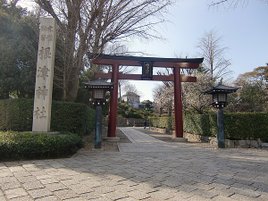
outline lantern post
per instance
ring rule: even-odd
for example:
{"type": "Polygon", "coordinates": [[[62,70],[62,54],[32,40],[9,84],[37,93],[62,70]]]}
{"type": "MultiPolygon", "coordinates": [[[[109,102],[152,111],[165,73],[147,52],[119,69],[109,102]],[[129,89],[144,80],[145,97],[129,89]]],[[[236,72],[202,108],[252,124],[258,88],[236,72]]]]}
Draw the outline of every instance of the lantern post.
{"type": "Polygon", "coordinates": [[[102,136],[102,106],[106,104],[106,100],[105,96],[106,92],[111,90],[112,88],[113,90],[113,83],[104,81],[100,79],[96,80],[95,80],[84,83],[85,84],[85,88],[92,92],[92,99],[88,100],[95,106],[96,110],[95,117],[95,130],[94,143],[94,147],[95,149],[99,149],[101,148],[102,136]]]}
{"type": "Polygon", "coordinates": [[[206,91],[205,90],[205,94],[211,94],[212,96],[212,106],[218,109],[217,114],[217,123],[218,129],[217,138],[218,148],[225,148],[224,126],[224,113],[223,108],[227,106],[228,102],[227,101],[227,94],[233,93],[237,91],[238,89],[239,88],[223,85],[222,83],[222,79],[217,85],[206,91]]]}

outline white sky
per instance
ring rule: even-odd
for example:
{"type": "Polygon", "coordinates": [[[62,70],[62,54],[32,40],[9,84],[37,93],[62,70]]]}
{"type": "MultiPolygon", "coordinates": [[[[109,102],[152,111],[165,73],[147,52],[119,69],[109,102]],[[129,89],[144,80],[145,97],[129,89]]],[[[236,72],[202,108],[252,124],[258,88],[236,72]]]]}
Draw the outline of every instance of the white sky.
{"type": "MultiPolygon", "coordinates": [[[[144,40],[132,40],[127,43],[128,50],[133,51],[144,52],[151,56],[164,57],[197,57],[197,43],[204,33],[213,30],[217,32],[222,38],[222,45],[228,48],[226,58],[231,60],[232,65],[230,67],[233,72],[234,80],[239,74],[253,70],[254,68],[268,63],[268,4],[261,0],[249,0],[235,8],[226,8],[223,6],[209,9],[208,5],[211,0],[176,0],[176,4],[171,7],[167,16],[169,22],[158,26],[157,29],[165,40],[152,40],[148,41],[144,40]]],[[[142,81],[133,82],[141,93],[141,99],[148,99],[153,100],[152,95],[152,91],[155,86],[162,82],[142,81]]],[[[31,7],[30,0],[21,0],[20,3],[31,7]]]]}

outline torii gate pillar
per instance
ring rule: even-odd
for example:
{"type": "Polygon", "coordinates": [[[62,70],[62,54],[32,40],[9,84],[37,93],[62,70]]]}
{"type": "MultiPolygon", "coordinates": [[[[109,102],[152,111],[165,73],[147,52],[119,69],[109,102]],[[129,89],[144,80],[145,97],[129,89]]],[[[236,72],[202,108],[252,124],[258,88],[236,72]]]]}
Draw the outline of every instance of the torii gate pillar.
{"type": "Polygon", "coordinates": [[[181,89],[181,81],[180,68],[173,67],[174,81],[174,102],[175,120],[175,136],[172,137],[177,138],[183,138],[183,113],[182,108],[183,108],[182,104],[181,89]]]}
{"type": "Polygon", "coordinates": [[[117,116],[118,98],[118,80],[119,68],[119,64],[113,64],[112,67],[112,81],[114,85],[111,96],[110,105],[110,109],[108,127],[108,132],[107,137],[110,138],[116,138],[116,134],[117,116]]]}

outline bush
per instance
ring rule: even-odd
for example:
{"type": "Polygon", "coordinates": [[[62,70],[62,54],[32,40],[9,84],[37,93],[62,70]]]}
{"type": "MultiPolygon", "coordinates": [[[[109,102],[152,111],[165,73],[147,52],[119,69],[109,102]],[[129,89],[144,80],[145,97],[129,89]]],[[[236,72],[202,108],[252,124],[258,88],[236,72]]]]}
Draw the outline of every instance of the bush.
{"type": "MultiPolygon", "coordinates": [[[[52,105],[51,122],[51,131],[65,131],[75,133],[82,135],[88,133],[93,130],[94,124],[94,110],[83,104],[76,103],[64,102],[53,101],[52,105]]],[[[33,100],[27,99],[9,99],[5,100],[0,100],[0,130],[28,131],[32,130],[33,104],[33,100]]]]}
{"type": "Polygon", "coordinates": [[[123,117],[127,118],[131,118],[142,119],[144,118],[144,112],[143,110],[134,108],[127,103],[123,102],[119,102],[118,107],[118,114],[123,117]]]}
{"type": "Polygon", "coordinates": [[[41,133],[35,134],[27,132],[23,132],[21,133],[13,131],[9,131],[5,132],[0,132],[0,160],[4,160],[27,159],[36,159],[51,158],[66,157],[71,155],[75,153],[78,149],[82,147],[82,142],[81,138],[77,135],[68,133],[64,134],[51,134],[41,133]]]}
{"type": "Polygon", "coordinates": [[[155,127],[161,128],[174,129],[175,119],[172,117],[165,116],[163,117],[153,117],[149,118],[150,123],[149,121],[150,126],[155,127]]]}
{"type": "Polygon", "coordinates": [[[0,130],[12,130],[23,131],[27,131],[31,130],[32,126],[33,106],[33,100],[23,99],[8,99],[4,100],[0,100],[0,112],[1,110],[0,117],[0,130]]]}
{"type": "Polygon", "coordinates": [[[95,111],[92,109],[83,104],[67,102],[53,102],[52,106],[52,110],[51,117],[52,115],[51,125],[51,129],[55,131],[66,131],[74,133],[81,135],[88,133],[93,130],[94,126],[94,121],[95,111]]]}
{"type": "MultiPolygon", "coordinates": [[[[225,138],[230,139],[256,139],[260,138],[263,141],[268,142],[268,113],[224,113],[224,120],[225,138]]],[[[218,131],[217,124],[217,118],[215,113],[203,114],[199,114],[186,112],[184,115],[184,131],[189,133],[201,135],[206,136],[216,136],[218,131]]],[[[151,126],[162,128],[168,128],[168,117],[158,117],[156,118],[150,118],[151,126]]],[[[174,130],[174,117],[172,120],[172,127],[174,130]]]]}
{"type": "Polygon", "coordinates": [[[228,113],[224,115],[225,131],[226,138],[233,139],[256,139],[260,138],[263,141],[268,142],[268,113],[228,113]]]}
{"type": "Polygon", "coordinates": [[[184,131],[190,133],[197,134],[205,136],[216,136],[217,132],[217,119],[216,114],[212,113],[206,114],[185,113],[184,116],[184,131]]]}

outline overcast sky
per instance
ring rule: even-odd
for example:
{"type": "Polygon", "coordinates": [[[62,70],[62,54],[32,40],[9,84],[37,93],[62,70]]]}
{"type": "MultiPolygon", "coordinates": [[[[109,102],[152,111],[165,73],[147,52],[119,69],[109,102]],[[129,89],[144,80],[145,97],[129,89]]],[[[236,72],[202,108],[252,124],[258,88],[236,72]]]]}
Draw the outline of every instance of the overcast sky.
{"type": "MultiPolygon", "coordinates": [[[[222,38],[221,42],[223,47],[228,47],[226,54],[226,58],[231,60],[232,64],[230,68],[233,72],[234,80],[239,74],[253,70],[254,68],[268,63],[268,6],[267,1],[261,0],[247,0],[249,1],[239,0],[242,2],[247,2],[237,6],[236,8],[223,6],[211,8],[208,5],[211,0],[176,0],[176,4],[171,7],[167,16],[168,22],[160,25],[156,28],[165,40],[135,40],[131,39],[127,44],[129,51],[137,51],[146,53],[151,56],[164,57],[196,57],[198,51],[196,47],[201,37],[207,32],[213,30],[219,34],[222,38]]],[[[152,90],[158,84],[153,82],[136,81],[135,84],[140,92],[142,99],[152,99],[152,90]]],[[[21,3],[27,3],[27,0],[21,0],[21,3]]]]}

